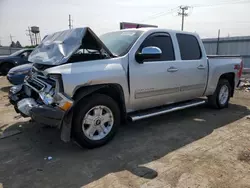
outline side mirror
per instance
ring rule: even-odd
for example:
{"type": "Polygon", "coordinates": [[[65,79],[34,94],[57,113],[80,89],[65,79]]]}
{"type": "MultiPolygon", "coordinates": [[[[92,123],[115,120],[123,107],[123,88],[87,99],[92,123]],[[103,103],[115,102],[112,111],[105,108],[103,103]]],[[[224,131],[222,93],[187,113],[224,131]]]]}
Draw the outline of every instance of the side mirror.
{"type": "Polygon", "coordinates": [[[161,57],[162,53],[161,49],[157,47],[153,46],[148,46],[150,47],[144,47],[141,52],[137,53],[136,52],[135,58],[138,63],[142,63],[146,60],[151,59],[159,59],[161,57]]]}

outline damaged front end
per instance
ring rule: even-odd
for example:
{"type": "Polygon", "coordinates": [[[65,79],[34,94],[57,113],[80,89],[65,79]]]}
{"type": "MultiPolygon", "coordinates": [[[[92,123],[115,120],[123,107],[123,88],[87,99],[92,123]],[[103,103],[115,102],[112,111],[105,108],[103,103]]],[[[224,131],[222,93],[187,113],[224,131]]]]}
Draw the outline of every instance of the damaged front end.
{"type": "MultiPolygon", "coordinates": [[[[10,103],[14,105],[16,112],[21,114],[24,117],[31,117],[35,121],[39,123],[49,125],[53,127],[60,128],[63,121],[65,115],[71,108],[73,104],[73,100],[65,94],[63,92],[63,87],[61,77],[59,74],[47,75],[48,76],[43,75],[42,71],[37,71],[33,66],[32,74],[28,75],[25,79],[23,84],[14,86],[10,89],[9,93],[9,97],[10,103]]],[[[69,140],[68,138],[65,140],[69,140]]]]}
{"type": "MultiPolygon", "coordinates": [[[[29,57],[29,61],[33,63],[32,71],[26,77],[23,84],[12,87],[9,92],[9,99],[11,104],[13,104],[16,111],[25,117],[31,117],[34,121],[56,127],[61,129],[61,139],[64,141],[70,141],[71,126],[71,122],[73,114],[73,99],[64,93],[64,88],[65,80],[63,80],[64,73],[60,72],[60,66],[69,63],[82,62],[86,61],[110,58],[114,56],[102,42],[93,32],[90,28],[84,27],[86,28],[77,28],[54,33],[45,37],[43,41],[33,50],[29,57]]],[[[67,71],[67,77],[70,77],[70,67],[67,71]]]]}

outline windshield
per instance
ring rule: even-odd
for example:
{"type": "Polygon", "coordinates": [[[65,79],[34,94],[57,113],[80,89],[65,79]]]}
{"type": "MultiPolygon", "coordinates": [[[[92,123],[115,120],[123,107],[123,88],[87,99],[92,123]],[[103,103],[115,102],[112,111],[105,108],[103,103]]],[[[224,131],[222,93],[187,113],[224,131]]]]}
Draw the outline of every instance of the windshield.
{"type": "Polygon", "coordinates": [[[127,53],[135,42],[141,35],[143,32],[144,31],[134,30],[127,30],[125,31],[123,30],[120,31],[112,32],[104,34],[99,37],[101,40],[107,47],[112,53],[118,56],[121,56],[127,53]]]}
{"type": "Polygon", "coordinates": [[[20,49],[22,50],[19,50],[11,54],[10,56],[17,56],[23,52],[24,50],[25,49],[20,49]]]}

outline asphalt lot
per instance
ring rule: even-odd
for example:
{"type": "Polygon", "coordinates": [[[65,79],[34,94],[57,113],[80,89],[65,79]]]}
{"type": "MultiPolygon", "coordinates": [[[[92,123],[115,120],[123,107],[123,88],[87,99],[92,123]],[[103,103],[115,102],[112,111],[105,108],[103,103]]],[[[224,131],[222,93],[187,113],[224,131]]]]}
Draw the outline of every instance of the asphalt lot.
{"type": "Polygon", "coordinates": [[[173,113],[121,126],[119,132],[113,141],[104,147],[91,150],[83,149],[74,143],[63,143],[59,138],[59,132],[54,129],[42,126],[20,117],[8,103],[7,96],[8,84],[3,76],[0,80],[0,133],[20,133],[0,140],[0,187],[24,187],[108,187],[189,187],[210,187],[231,188],[250,187],[250,121],[247,117],[250,113],[250,92],[237,91],[228,109],[220,110],[215,110],[202,106],[173,113]],[[51,155],[52,159],[48,160],[51,155]]]}

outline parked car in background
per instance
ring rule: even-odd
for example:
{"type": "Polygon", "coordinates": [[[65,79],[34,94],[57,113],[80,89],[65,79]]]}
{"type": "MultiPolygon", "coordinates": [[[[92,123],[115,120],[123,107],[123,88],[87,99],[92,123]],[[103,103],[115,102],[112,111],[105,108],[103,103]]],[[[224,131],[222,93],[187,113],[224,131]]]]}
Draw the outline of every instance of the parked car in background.
{"type": "Polygon", "coordinates": [[[118,129],[121,122],[127,119],[135,121],[207,103],[213,107],[219,109],[226,108],[231,97],[233,97],[235,88],[238,84],[242,73],[243,63],[241,57],[235,56],[207,56],[202,42],[199,36],[195,33],[154,28],[127,29],[104,34],[98,38],[90,28],[78,28],[59,32],[47,36],[41,44],[30,54],[29,61],[33,62],[32,73],[27,76],[22,85],[13,86],[10,90],[9,95],[10,103],[14,105],[16,111],[25,117],[30,116],[34,121],[61,129],[61,139],[68,142],[72,136],[80,145],[90,148],[99,147],[112,139],[118,129]],[[78,53],[80,49],[84,53],[78,53]]]}
{"type": "Polygon", "coordinates": [[[31,71],[32,66],[31,62],[30,64],[26,64],[15,67],[11,69],[10,70],[7,75],[7,78],[10,83],[14,85],[22,84],[24,80],[25,76],[27,76],[30,71],[31,71]]]}
{"type": "Polygon", "coordinates": [[[8,71],[12,68],[19,65],[30,63],[28,60],[28,58],[30,54],[33,50],[34,49],[24,49],[17,51],[12,54],[8,56],[0,56],[0,75],[4,75],[3,76],[7,75],[8,71]]]}

